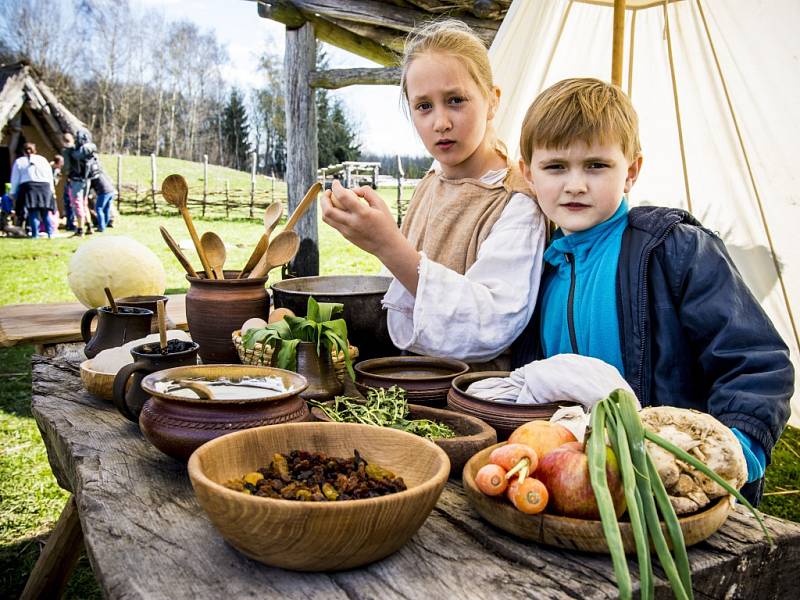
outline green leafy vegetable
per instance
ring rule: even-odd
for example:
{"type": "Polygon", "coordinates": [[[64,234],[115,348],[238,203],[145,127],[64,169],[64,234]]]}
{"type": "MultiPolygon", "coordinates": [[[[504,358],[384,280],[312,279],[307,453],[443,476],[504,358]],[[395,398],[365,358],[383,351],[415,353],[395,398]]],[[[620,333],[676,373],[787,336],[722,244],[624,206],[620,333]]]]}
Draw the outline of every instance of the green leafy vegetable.
{"type": "Polygon", "coordinates": [[[427,419],[421,419],[411,420],[407,418],[409,413],[404,390],[394,385],[388,389],[378,388],[369,388],[366,401],[345,396],[337,396],[331,405],[312,400],[307,401],[313,406],[317,407],[333,421],[359,423],[377,426],[390,427],[418,435],[430,439],[455,437],[455,433],[449,426],[427,419]]]}

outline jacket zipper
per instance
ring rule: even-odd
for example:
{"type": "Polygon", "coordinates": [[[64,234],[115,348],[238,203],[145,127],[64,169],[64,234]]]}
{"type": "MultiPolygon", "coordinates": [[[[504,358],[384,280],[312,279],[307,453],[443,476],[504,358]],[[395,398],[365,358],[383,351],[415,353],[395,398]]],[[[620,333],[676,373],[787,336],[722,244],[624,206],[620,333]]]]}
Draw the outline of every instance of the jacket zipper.
{"type": "Polygon", "coordinates": [[[565,253],[565,260],[570,266],[570,287],[568,297],[567,315],[569,335],[572,348],[574,354],[579,354],[577,341],[574,324],[574,316],[573,312],[574,296],[576,284],[576,278],[574,256],[572,253],[565,253]]]}
{"type": "Polygon", "coordinates": [[[648,269],[650,257],[657,246],[661,244],[671,232],[682,221],[678,221],[669,226],[658,239],[650,248],[645,255],[643,263],[642,284],[639,291],[639,323],[641,335],[639,368],[638,373],[638,388],[641,396],[640,401],[642,406],[649,406],[650,402],[643,384],[644,372],[645,348],[646,344],[645,325],[646,297],[648,286],[648,269]]]}

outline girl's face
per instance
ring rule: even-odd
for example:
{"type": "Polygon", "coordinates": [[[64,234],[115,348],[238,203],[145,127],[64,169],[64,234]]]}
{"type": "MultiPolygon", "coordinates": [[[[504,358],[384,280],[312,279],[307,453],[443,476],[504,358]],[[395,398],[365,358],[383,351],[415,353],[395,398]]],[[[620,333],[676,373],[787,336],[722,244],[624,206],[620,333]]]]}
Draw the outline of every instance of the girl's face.
{"type": "Polygon", "coordinates": [[[409,67],[406,76],[406,90],[413,123],[427,150],[441,164],[444,175],[451,178],[480,177],[485,166],[486,136],[489,121],[493,118],[499,95],[497,88],[491,99],[485,97],[481,90],[458,59],[442,53],[428,53],[416,58],[409,67]]]}

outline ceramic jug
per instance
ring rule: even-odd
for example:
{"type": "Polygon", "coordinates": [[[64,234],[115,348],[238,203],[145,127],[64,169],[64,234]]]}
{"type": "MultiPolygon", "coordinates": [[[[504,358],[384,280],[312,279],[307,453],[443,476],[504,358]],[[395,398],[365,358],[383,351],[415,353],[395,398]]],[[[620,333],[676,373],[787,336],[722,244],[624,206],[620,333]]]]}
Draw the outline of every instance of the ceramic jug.
{"type": "Polygon", "coordinates": [[[150,333],[153,311],[136,307],[118,307],[118,312],[114,313],[110,307],[91,308],[85,312],[81,320],[81,335],[86,345],[84,351],[87,358],[93,358],[101,351],[109,348],[121,346],[127,342],[145,337],[150,333]],[[91,336],[91,323],[97,316],[97,325],[95,333],[91,336]]]}
{"type": "Polygon", "coordinates": [[[138,422],[142,407],[151,394],[141,390],[141,381],[148,374],[174,367],[196,365],[199,345],[195,342],[181,341],[179,350],[165,354],[146,352],[158,344],[145,344],[137,346],[130,350],[134,362],[123,367],[119,370],[114,380],[113,391],[113,402],[121,414],[133,422],[138,422]]]}
{"type": "MultiPolygon", "coordinates": [[[[154,314],[151,323],[151,328],[150,333],[158,333],[157,304],[159,300],[164,300],[165,308],[169,299],[166,295],[142,295],[140,296],[132,296],[117,298],[116,302],[118,306],[132,306],[151,310],[154,314]]],[[[172,320],[167,311],[166,316],[166,329],[175,329],[175,324],[172,320]]]]}
{"type": "MultiPolygon", "coordinates": [[[[297,346],[297,363],[296,372],[304,377],[308,383],[308,387],[299,395],[305,400],[327,401],[343,393],[343,385],[336,375],[331,354],[330,352],[323,349],[321,357],[317,355],[315,342],[300,342],[297,346]]],[[[272,355],[271,363],[275,366],[280,345],[278,345],[272,355]]]]}

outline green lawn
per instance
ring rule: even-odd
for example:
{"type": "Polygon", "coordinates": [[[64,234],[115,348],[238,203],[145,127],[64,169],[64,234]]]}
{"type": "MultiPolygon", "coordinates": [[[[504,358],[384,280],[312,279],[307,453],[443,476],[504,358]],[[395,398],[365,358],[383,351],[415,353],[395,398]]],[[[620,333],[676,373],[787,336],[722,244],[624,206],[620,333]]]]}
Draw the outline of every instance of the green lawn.
{"type": "MultiPolygon", "coordinates": [[[[48,534],[58,517],[67,497],[54,481],[38,430],[30,412],[31,392],[31,347],[0,349],[0,598],[18,596],[48,534]]],[[[167,289],[172,292],[185,290],[187,286],[183,272],[160,238],[158,226],[164,224],[179,242],[189,238],[182,221],[174,211],[167,209],[156,215],[122,215],[113,230],[84,239],[66,238],[31,240],[0,239],[0,304],[39,303],[74,300],[66,279],[68,260],[78,246],[100,235],[129,235],[153,250],[163,262],[167,273],[167,289]]],[[[775,449],[772,463],[767,472],[767,493],[761,507],[766,513],[800,522],[800,429],[788,429],[775,449]]],[[[320,222],[320,274],[376,273],[380,267],[378,261],[347,243],[337,232],[320,222]]],[[[243,264],[262,231],[259,221],[197,219],[198,232],[212,230],[220,234],[228,247],[228,265],[235,268],[243,264]]],[[[71,598],[97,598],[102,597],[84,555],[71,581],[67,596],[71,598]]],[[[203,169],[191,163],[159,159],[161,173],[180,172],[196,180],[203,169]]],[[[123,165],[134,173],[131,177],[141,176],[142,168],[149,178],[149,159],[124,157],[123,165]]],[[[380,190],[385,199],[393,206],[395,190],[380,190]]],[[[115,173],[115,163],[104,157],[109,172],[115,173]]],[[[250,175],[231,172],[247,182],[250,175]]]]}

